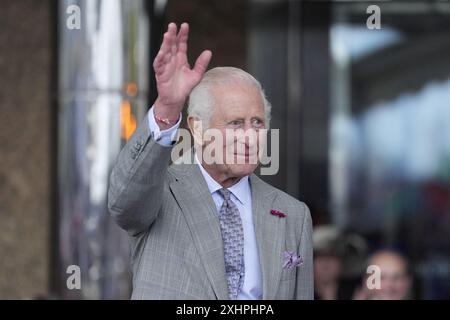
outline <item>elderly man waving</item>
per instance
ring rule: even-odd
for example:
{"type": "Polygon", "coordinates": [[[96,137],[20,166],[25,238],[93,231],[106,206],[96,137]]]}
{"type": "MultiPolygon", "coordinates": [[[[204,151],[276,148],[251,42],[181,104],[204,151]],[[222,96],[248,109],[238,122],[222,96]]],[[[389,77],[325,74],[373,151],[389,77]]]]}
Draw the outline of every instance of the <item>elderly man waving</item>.
{"type": "Polygon", "coordinates": [[[230,67],[215,68],[205,72],[212,55],[211,51],[203,51],[191,69],[187,60],[188,24],[183,23],[178,30],[176,24],[170,23],[153,65],[157,83],[158,96],[148,114],[121,152],[111,174],[108,204],[111,213],[119,226],[128,232],[132,243],[133,299],[313,299],[313,290],[311,216],[305,204],[262,181],[253,172],[259,164],[257,160],[261,150],[261,132],[269,127],[270,106],[257,80],[245,71],[230,67]],[[193,161],[170,164],[174,138],[180,125],[182,110],[188,97],[188,125],[194,139],[194,149],[189,155],[193,161]],[[204,139],[207,130],[215,133],[214,139],[204,139]]]}

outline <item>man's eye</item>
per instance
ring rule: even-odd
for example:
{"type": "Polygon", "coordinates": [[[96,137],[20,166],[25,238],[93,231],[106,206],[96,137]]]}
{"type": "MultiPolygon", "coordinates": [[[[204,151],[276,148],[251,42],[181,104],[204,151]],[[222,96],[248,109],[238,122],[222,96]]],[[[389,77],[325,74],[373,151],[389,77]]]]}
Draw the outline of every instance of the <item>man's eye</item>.
{"type": "Polygon", "coordinates": [[[252,121],[252,125],[255,127],[261,127],[263,125],[263,121],[262,121],[259,119],[255,119],[252,121]]]}
{"type": "Polygon", "coordinates": [[[242,122],[238,120],[234,120],[228,123],[231,125],[234,126],[239,126],[242,122]]]}

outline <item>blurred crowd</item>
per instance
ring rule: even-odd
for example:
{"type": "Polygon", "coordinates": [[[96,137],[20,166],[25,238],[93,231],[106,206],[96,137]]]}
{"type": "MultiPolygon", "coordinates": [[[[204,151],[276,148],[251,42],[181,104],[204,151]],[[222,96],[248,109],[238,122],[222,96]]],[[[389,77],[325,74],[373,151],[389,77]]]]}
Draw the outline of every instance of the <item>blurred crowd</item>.
{"type": "Polygon", "coordinates": [[[379,248],[369,253],[367,244],[364,238],[356,234],[341,231],[337,227],[329,225],[315,227],[313,236],[314,250],[314,266],[315,300],[402,300],[414,298],[412,293],[413,279],[407,257],[397,250],[390,248],[379,248]]]}

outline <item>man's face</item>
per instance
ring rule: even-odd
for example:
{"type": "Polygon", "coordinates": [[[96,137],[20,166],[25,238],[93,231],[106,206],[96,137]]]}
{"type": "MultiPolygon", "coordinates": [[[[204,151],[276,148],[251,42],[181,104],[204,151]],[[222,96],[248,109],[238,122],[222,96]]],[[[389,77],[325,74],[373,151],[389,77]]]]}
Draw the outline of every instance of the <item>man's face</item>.
{"type": "MultiPolygon", "coordinates": [[[[258,165],[258,154],[260,150],[260,146],[264,143],[263,132],[265,127],[264,108],[262,98],[258,89],[251,85],[244,83],[236,83],[212,87],[211,91],[214,101],[214,109],[209,122],[209,129],[213,129],[212,131],[220,132],[223,139],[214,142],[214,147],[221,150],[223,160],[209,166],[210,170],[214,170],[219,174],[224,174],[234,177],[242,177],[250,174],[255,170],[258,165]]],[[[208,142],[203,149],[208,148],[208,142]]]]}

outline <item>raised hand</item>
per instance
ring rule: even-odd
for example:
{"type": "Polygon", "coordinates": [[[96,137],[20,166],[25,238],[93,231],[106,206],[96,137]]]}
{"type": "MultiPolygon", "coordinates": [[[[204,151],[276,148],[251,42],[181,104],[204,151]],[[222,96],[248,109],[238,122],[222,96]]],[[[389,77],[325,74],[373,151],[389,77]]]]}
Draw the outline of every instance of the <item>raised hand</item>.
{"type": "MultiPolygon", "coordinates": [[[[178,118],[186,100],[192,90],[200,81],[207,68],[212,55],[211,51],[207,50],[203,51],[197,59],[193,68],[190,67],[187,57],[187,44],[189,29],[187,22],[182,24],[177,35],[177,27],[175,23],[170,23],[167,31],[164,35],[163,41],[160,49],[154,61],[153,65],[155,73],[158,95],[154,105],[154,111],[157,116],[174,121],[178,118]]],[[[164,128],[164,125],[159,126],[164,128]]]]}

